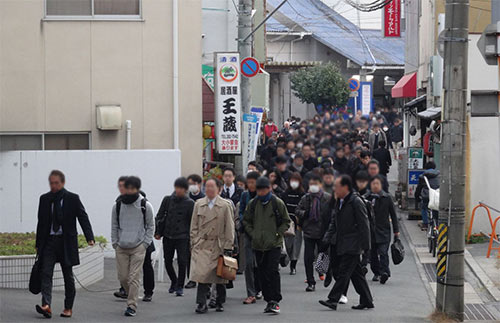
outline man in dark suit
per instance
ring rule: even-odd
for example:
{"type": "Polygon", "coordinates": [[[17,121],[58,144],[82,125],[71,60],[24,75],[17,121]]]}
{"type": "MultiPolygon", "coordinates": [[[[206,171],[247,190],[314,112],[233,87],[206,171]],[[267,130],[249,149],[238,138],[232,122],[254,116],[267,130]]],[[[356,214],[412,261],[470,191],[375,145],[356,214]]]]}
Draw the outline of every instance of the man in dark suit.
{"type": "Polygon", "coordinates": [[[221,197],[225,199],[230,199],[234,204],[235,207],[240,200],[243,190],[233,183],[235,179],[236,174],[233,168],[228,167],[224,169],[223,176],[223,180],[224,184],[223,189],[221,193],[221,197]]]}
{"type": "Polygon", "coordinates": [[[76,219],[78,219],[87,241],[90,246],[94,245],[94,237],[91,225],[84,207],[78,195],[65,190],[65,176],[60,170],[53,170],[49,176],[50,192],[42,195],[39,202],[38,221],[36,235],[36,248],[41,261],[41,283],[42,305],[36,305],[36,311],[47,318],[51,318],[52,282],[54,267],[56,262],[60,263],[64,279],[65,293],[64,310],[61,314],[62,317],[71,317],[73,304],[75,296],[75,286],[72,266],[79,265],[78,236],[76,225],[76,219]]]}
{"type": "Polygon", "coordinates": [[[351,280],[356,291],[360,296],[360,304],[351,308],[359,310],[367,308],[374,308],[373,299],[361,265],[360,256],[364,253],[368,254],[370,247],[370,230],[367,210],[365,204],[359,195],[353,191],[353,186],[351,178],[347,175],[343,175],[335,180],[335,186],[336,203],[334,209],[334,214],[328,230],[323,239],[323,243],[335,249],[337,263],[331,267],[338,267],[335,284],[329,294],[327,300],[319,300],[320,304],[335,310],[350,281],[351,280]]]}
{"type": "Polygon", "coordinates": [[[373,151],[372,156],[373,158],[379,162],[379,173],[385,176],[389,173],[389,169],[392,164],[392,159],[391,155],[389,151],[386,147],[386,142],[380,139],[379,143],[379,147],[373,151]]]}

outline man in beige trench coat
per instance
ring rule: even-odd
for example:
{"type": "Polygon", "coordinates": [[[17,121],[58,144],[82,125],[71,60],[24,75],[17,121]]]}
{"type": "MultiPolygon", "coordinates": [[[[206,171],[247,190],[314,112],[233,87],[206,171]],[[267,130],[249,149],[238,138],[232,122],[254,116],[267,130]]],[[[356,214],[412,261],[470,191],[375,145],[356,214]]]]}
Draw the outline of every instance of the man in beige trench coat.
{"type": "Polygon", "coordinates": [[[196,299],[197,305],[196,312],[200,314],[206,313],[208,310],[206,303],[211,284],[216,284],[217,295],[216,304],[216,312],[223,312],[223,306],[226,296],[226,290],[225,285],[229,282],[216,276],[216,272],[219,256],[224,254],[231,255],[233,247],[234,231],[233,209],[230,203],[219,196],[219,190],[222,184],[216,179],[208,179],[205,184],[205,189],[206,197],[197,200],[194,207],[191,224],[190,240],[191,244],[191,279],[198,283],[197,295],[196,299]]]}

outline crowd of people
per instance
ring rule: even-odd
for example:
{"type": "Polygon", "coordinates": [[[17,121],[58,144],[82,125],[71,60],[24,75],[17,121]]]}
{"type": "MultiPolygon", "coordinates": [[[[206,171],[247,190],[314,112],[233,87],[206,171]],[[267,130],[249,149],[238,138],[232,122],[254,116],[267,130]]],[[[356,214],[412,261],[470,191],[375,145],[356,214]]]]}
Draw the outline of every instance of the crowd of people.
{"type": "MultiPolygon", "coordinates": [[[[349,120],[329,112],[306,121],[291,117],[280,129],[269,119],[263,130],[263,138],[258,160],[249,163],[244,174],[237,175],[233,168],[224,168],[222,181],[212,177],[204,181],[198,174],[178,178],[174,184],[174,192],[163,199],[156,215],[141,186],[141,179],[132,175],[118,179],[119,195],[112,209],[111,245],[115,249],[118,278],[121,286],[113,295],[127,300],[125,316],[136,316],[141,277],[144,285],[144,301],[151,301],[155,286],[151,255],[154,250],[153,239],[162,240],[165,267],[170,281],[169,293],[182,297],[185,289],[197,288],[195,312],[203,315],[211,308],[223,313],[227,290],[234,284],[216,273],[220,255],[238,258],[238,273],[243,275],[247,293],[242,299],[243,304],[250,305],[263,298],[266,304],[264,313],[279,314],[282,296],[280,275],[287,266],[290,275],[296,275],[298,263],[302,262],[305,269],[305,292],[315,292],[318,278],[327,288],[333,281],[333,287],[327,298],[318,302],[333,310],[348,302],[347,293],[350,281],[359,295],[359,303],[351,308],[358,310],[374,308],[373,298],[366,278],[369,265],[373,275],[372,280],[384,285],[391,276],[388,253],[391,240],[399,236],[398,221],[386,177],[392,164],[391,147],[396,158],[402,139],[401,119],[389,110],[367,117],[357,114],[349,120]],[[318,271],[320,256],[327,263],[326,270],[318,271]],[[173,264],[177,254],[177,269],[173,264]]],[[[37,245],[42,263],[42,304],[35,309],[45,317],[52,317],[51,304],[52,275],[55,262],[60,262],[63,269],[66,293],[65,308],[61,316],[71,317],[75,291],[71,267],[78,264],[78,252],[72,232],[76,232],[76,218],[80,222],[89,245],[94,243],[91,225],[78,196],[64,189],[64,173],[54,170],[49,177],[51,192],[41,197],[37,235],[37,245]]]]}

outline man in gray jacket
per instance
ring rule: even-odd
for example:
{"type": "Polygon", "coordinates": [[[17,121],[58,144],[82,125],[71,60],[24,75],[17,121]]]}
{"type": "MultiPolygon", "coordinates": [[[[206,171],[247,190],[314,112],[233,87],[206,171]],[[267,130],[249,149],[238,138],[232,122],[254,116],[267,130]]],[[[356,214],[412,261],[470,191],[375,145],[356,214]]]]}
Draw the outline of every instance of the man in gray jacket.
{"type": "Polygon", "coordinates": [[[126,193],[122,197],[113,207],[112,212],[112,230],[111,235],[112,245],[116,252],[116,258],[118,278],[128,295],[127,304],[127,308],[125,312],[125,316],[135,316],[137,308],[137,301],[143,264],[147,247],[151,244],[153,238],[154,226],[153,207],[139,192],[141,185],[141,181],[138,177],[130,176],[125,182],[126,193]]]}

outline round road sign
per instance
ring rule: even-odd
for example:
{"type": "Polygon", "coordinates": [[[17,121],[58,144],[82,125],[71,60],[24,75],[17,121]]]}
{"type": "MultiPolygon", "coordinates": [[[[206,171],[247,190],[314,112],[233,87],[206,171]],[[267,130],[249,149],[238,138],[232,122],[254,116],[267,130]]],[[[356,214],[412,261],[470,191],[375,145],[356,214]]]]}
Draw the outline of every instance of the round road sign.
{"type": "Polygon", "coordinates": [[[247,77],[252,77],[256,76],[259,72],[260,68],[260,65],[256,58],[250,57],[246,57],[248,58],[244,58],[241,62],[241,74],[247,77]]]}
{"type": "Polygon", "coordinates": [[[351,91],[356,91],[360,88],[360,84],[359,80],[358,80],[354,78],[350,78],[348,81],[348,84],[351,91]]]}

